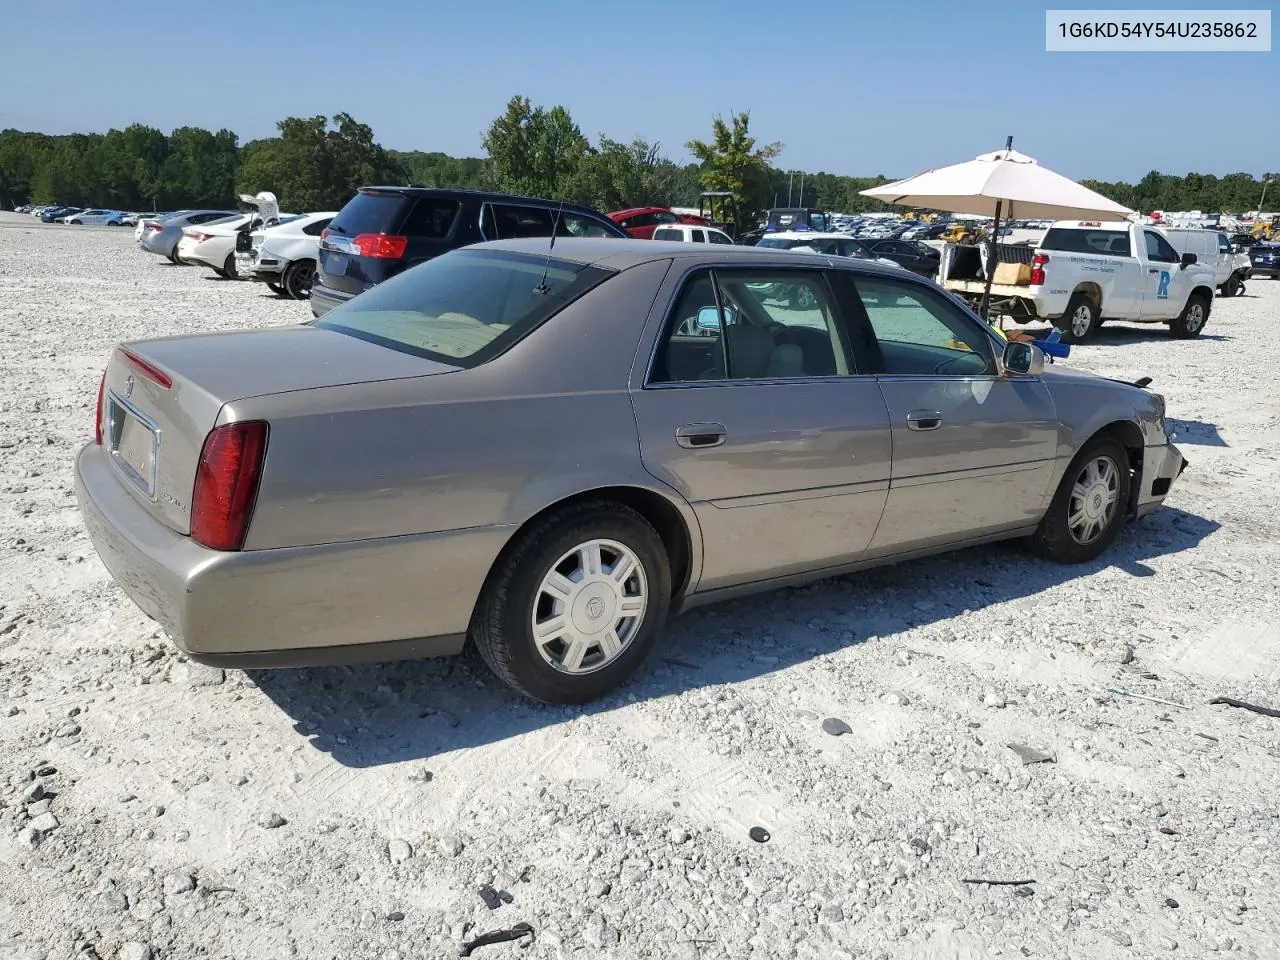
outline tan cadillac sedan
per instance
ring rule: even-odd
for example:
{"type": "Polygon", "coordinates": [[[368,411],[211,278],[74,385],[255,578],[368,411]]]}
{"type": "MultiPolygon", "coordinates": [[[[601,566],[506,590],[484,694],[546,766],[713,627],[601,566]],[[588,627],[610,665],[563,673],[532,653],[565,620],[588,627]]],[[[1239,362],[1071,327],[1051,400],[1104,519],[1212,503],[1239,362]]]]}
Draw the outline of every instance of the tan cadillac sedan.
{"type": "Polygon", "coordinates": [[[77,456],[77,493],[88,531],[102,560],[129,596],[197,662],[249,668],[457,654],[470,638],[499,677],[532,698],[560,703],[587,702],[620,684],[642,662],[671,613],[702,603],[987,541],[1020,537],[1053,561],[1087,562],[1109,547],[1127,521],[1159,507],[1185,463],[1166,435],[1163,398],[1137,386],[1052,367],[1031,343],[1006,343],[958,301],[924,278],[854,260],[751,248],[622,240],[536,239],[480,244],[424,263],[311,322],[292,327],[131,342],[118,346],[105,371],[98,400],[97,435],[77,456]]]}

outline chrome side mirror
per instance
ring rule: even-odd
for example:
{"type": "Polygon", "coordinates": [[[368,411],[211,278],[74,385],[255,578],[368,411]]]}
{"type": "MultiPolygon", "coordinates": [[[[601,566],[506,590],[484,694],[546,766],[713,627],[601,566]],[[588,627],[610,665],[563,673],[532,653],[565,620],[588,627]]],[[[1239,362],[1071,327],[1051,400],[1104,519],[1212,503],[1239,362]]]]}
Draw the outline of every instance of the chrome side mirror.
{"type": "Polygon", "coordinates": [[[1043,373],[1045,366],[1045,353],[1038,347],[1028,342],[1013,341],[1006,345],[1003,356],[1003,366],[1006,373],[1024,376],[1038,376],[1043,373]]]}

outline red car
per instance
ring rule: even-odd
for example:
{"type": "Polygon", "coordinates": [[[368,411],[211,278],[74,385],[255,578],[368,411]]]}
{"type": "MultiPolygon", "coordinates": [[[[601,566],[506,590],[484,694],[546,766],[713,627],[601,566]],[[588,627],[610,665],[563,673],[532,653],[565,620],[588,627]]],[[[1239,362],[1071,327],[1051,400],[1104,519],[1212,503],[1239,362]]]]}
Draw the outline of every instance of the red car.
{"type": "Polygon", "coordinates": [[[641,239],[652,239],[653,232],[657,227],[675,223],[692,225],[709,226],[711,222],[701,217],[673,213],[670,209],[659,207],[643,207],[610,212],[605,215],[629,233],[633,237],[641,239]]]}

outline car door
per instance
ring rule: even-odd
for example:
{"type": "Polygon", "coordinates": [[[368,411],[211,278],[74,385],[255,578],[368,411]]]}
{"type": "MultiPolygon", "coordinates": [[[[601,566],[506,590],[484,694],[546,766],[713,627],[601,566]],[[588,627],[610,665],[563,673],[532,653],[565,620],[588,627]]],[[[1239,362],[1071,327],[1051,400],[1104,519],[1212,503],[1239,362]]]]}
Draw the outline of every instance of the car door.
{"type": "Polygon", "coordinates": [[[670,275],[656,301],[650,326],[659,328],[651,358],[641,356],[632,393],[645,468],[681,493],[699,518],[703,561],[696,588],[701,591],[829,567],[858,559],[871,541],[885,503],[891,467],[889,417],[875,377],[855,368],[834,299],[821,270],[771,267],[710,269],[702,267],[670,275]],[[795,289],[806,289],[807,309],[790,309],[795,289]]]}
{"type": "Polygon", "coordinates": [[[1142,235],[1144,258],[1141,315],[1142,320],[1158,320],[1174,318],[1180,313],[1186,297],[1181,288],[1180,256],[1170,243],[1161,235],[1152,230],[1144,229],[1142,235]]]}
{"type": "Polygon", "coordinates": [[[893,452],[891,483],[884,514],[869,550],[870,555],[891,555],[1035,526],[1046,508],[1060,430],[1050,392],[1039,377],[1001,376],[996,359],[1000,341],[979,320],[936,289],[916,279],[846,273],[839,282],[846,313],[853,318],[852,337],[862,366],[875,371],[891,421],[893,452]]]}
{"type": "Polygon", "coordinates": [[[1235,270],[1234,259],[1229,237],[1224,233],[1212,235],[1212,241],[1216,246],[1215,283],[1220,284],[1225,283],[1235,270]]]}

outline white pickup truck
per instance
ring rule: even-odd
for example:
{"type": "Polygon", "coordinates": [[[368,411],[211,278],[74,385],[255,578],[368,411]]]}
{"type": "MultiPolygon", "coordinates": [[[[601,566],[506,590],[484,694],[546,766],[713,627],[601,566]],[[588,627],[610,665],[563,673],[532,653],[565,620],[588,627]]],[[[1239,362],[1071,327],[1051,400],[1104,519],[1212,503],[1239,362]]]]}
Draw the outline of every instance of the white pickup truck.
{"type": "MultiPolygon", "coordinates": [[[[1196,254],[1179,254],[1159,228],[1126,222],[1055,221],[1031,253],[1029,263],[999,263],[990,296],[995,310],[1019,320],[1048,320],[1061,331],[1064,342],[1082,342],[1105,320],[1167,324],[1175,337],[1190,338],[1200,334],[1208,318],[1216,285],[1213,267],[1198,264],[1196,254]]],[[[938,283],[974,304],[981,300],[984,284],[978,248],[950,246],[943,253],[938,283]]]]}

